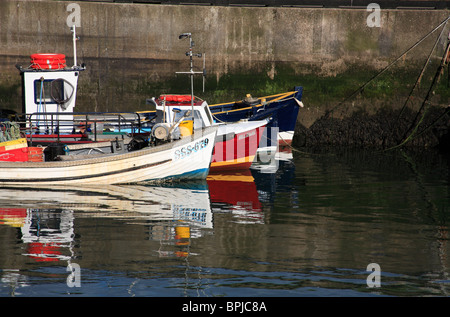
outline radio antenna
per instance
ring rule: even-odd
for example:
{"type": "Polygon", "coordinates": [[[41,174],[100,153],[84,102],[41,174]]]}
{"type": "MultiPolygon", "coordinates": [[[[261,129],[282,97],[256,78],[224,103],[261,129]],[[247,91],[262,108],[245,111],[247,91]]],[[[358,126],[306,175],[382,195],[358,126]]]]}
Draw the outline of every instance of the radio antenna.
{"type": "MultiPolygon", "coordinates": [[[[189,50],[190,51],[186,52],[186,56],[189,56],[190,60],[190,68],[189,72],[175,72],[178,74],[187,74],[190,76],[191,84],[191,101],[192,117],[194,121],[194,90],[193,86],[194,76],[196,74],[201,74],[205,77],[206,73],[205,66],[205,58],[204,61],[204,68],[202,72],[195,72],[193,69],[193,57],[202,57],[202,53],[193,54],[193,50],[194,42],[193,42],[191,33],[184,33],[180,35],[179,34],[179,39],[183,39],[188,38],[189,40],[189,50]]],[[[203,92],[204,90],[204,82],[203,84],[203,92]]]]}

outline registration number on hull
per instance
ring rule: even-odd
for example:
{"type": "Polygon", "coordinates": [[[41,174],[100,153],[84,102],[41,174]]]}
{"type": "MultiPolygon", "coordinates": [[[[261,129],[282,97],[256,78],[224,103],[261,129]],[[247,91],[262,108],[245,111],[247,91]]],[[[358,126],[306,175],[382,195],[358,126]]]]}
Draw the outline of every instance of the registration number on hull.
{"type": "Polygon", "coordinates": [[[204,139],[199,141],[192,145],[191,144],[185,147],[183,147],[179,149],[174,152],[174,160],[182,159],[187,157],[191,155],[191,154],[199,151],[207,147],[209,141],[208,137],[204,139]]]}

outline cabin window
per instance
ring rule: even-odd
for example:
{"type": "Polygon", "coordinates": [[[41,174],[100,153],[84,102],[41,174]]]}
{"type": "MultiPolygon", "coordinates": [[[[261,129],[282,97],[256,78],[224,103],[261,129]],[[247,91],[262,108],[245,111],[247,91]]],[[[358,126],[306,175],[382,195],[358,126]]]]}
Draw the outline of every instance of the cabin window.
{"type": "MultiPolygon", "coordinates": [[[[206,126],[205,123],[204,123],[200,113],[198,110],[194,110],[194,129],[197,129],[202,128],[206,126]]],[[[191,111],[190,109],[188,110],[184,110],[175,113],[174,122],[176,122],[182,118],[186,113],[191,111]]],[[[186,118],[188,120],[192,118],[189,114],[186,118]]]]}
{"type": "Polygon", "coordinates": [[[212,117],[211,114],[209,107],[206,104],[204,107],[205,114],[206,112],[207,117],[210,122],[210,125],[214,124],[212,123],[214,122],[212,117]]]}
{"type": "Polygon", "coordinates": [[[201,116],[201,113],[199,111],[195,110],[194,113],[194,129],[199,129],[205,127],[206,125],[201,116]]]}
{"type": "Polygon", "coordinates": [[[35,103],[38,104],[42,103],[43,104],[53,104],[57,103],[56,100],[64,100],[64,81],[60,80],[55,80],[34,80],[34,95],[35,103]]]}

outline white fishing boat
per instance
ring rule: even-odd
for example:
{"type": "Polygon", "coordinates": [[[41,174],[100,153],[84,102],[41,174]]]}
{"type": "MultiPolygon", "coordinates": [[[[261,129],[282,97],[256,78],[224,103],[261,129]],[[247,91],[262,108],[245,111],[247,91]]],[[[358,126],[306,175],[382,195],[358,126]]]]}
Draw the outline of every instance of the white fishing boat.
{"type": "Polygon", "coordinates": [[[32,162],[0,162],[0,185],[27,184],[57,185],[90,184],[120,184],[181,179],[206,179],[209,170],[217,128],[213,127],[196,131],[193,135],[153,147],[146,147],[132,152],[103,154],[79,155],[60,155],[54,161],[32,162]]]}
{"type": "MultiPolygon", "coordinates": [[[[217,127],[209,127],[197,129],[188,135],[176,134],[178,122],[169,127],[170,132],[164,140],[149,137],[137,146],[126,144],[116,136],[114,140],[106,140],[106,146],[110,151],[95,151],[82,155],[67,155],[66,145],[59,140],[64,134],[61,129],[72,131],[78,124],[72,111],[75,105],[76,83],[80,71],[86,67],[77,65],[74,57],[74,67],[67,67],[63,54],[39,54],[31,58],[33,62],[31,66],[26,68],[19,67],[24,80],[24,101],[27,120],[25,124],[28,131],[38,127],[44,122],[46,129],[51,123],[52,131],[56,136],[47,148],[49,154],[35,160],[26,159],[16,160],[11,156],[20,144],[20,151],[28,152],[29,148],[21,143],[5,144],[4,159],[0,159],[0,185],[48,185],[123,184],[160,181],[179,179],[206,179],[208,174],[217,131],[217,127]],[[53,112],[39,111],[33,116],[35,110],[39,110],[45,104],[53,112]],[[58,123],[64,121],[70,123],[62,127],[58,123]],[[59,114],[53,121],[53,113],[59,114]]],[[[86,126],[93,123],[95,127],[99,124],[105,122],[101,121],[86,122],[86,126]]],[[[92,143],[88,140],[83,142],[92,143]]]]}

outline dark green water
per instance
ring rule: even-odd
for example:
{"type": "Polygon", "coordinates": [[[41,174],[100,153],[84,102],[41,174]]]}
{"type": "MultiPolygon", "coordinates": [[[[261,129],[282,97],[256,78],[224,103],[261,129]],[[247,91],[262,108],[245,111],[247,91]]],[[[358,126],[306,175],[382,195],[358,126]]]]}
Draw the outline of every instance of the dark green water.
{"type": "Polygon", "coordinates": [[[206,182],[172,187],[132,186],[116,186],[88,189],[0,189],[0,296],[32,297],[36,296],[69,297],[92,296],[242,297],[367,296],[446,296],[450,293],[449,202],[449,167],[447,158],[435,152],[419,153],[393,152],[383,153],[332,150],[314,154],[294,152],[292,160],[279,160],[277,169],[253,169],[251,173],[230,175],[206,182]],[[377,263],[381,269],[379,287],[369,288],[367,282],[370,272],[366,270],[369,263],[377,263]],[[79,265],[79,279],[69,280],[68,265],[79,265]]]}

